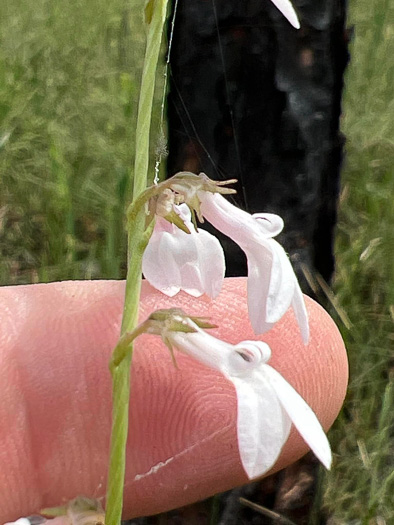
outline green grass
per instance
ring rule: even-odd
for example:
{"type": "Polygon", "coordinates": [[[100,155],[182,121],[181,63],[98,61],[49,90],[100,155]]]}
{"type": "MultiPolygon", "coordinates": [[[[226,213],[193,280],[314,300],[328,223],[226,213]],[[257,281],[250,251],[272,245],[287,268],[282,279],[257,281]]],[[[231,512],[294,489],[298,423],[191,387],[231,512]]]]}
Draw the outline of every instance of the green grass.
{"type": "Polygon", "coordinates": [[[346,79],[346,89],[344,103],[343,132],[347,135],[347,157],[343,174],[336,248],[337,256],[337,268],[335,287],[338,302],[347,314],[351,323],[350,329],[342,328],[350,359],[350,384],[345,408],[331,433],[336,456],[333,471],[325,477],[325,503],[333,516],[333,524],[346,524],[354,520],[367,524],[394,524],[394,265],[394,91],[394,5],[387,0],[352,0],[349,23],[355,24],[354,40],[351,47],[352,57],[346,79]]]}
{"type": "Polygon", "coordinates": [[[65,3],[52,0],[3,0],[0,7],[0,186],[2,216],[0,239],[1,260],[0,283],[14,283],[73,278],[116,278],[124,275],[125,241],[122,226],[128,176],[132,163],[137,101],[144,47],[144,35],[142,31],[142,3],[134,4],[125,0],[73,0],[65,3]]]}
{"type": "MultiPolygon", "coordinates": [[[[122,278],[125,273],[125,237],[122,227],[125,202],[131,199],[127,178],[132,165],[138,89],[143,55],[142,0],[136,5],[128,0],[73,0],[61,3],[56,0],[2,0],[0,9],[0,284],[10,284],[86,278],[122,278]]],[[[343,326],[335,309],[331,312],[340,325],[349,353],[351,376],[345,408],[330,434],[335,456],[334,469],[323,477],[323,503],[332,519],[332,525],[360,523],[380,525],[394,523],[394,208],[392,203],[394,192],[394,4],[388,0],[352,0],[349,23],[356,25],[344,103],[343,131],[347,136],[347,157],[343,174],[336,248],[337,270],[334,287],[338,304],[351,321],[350,329],[343,326]]]]}

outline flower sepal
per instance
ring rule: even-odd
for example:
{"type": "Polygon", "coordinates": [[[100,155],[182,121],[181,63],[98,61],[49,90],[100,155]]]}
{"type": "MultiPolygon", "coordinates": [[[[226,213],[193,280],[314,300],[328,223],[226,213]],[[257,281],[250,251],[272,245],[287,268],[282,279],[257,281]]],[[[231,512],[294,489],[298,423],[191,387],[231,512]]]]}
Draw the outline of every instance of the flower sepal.
{"type": "Polygon", "coordinates": [[[67,517],[71,525],[78,525],[94,523],[96,525],[105,525],[105,513],[99,500],[80,496],[70,501],[64,506],[42,509],[41,514],[50,517],[58,517],[63,516],[67,517]]]}
{"type": "Polygon", "coordinates": [[[231,179],[223,181],[218,181],[210,179],[206,174],[202,173],[198,175],[190,172],[179,172],[166,182],[168,183],[168,187],[177,194],[179,202],[183,202],[187,204],[190,209],[194,210],[200,222],[204,221],[200,208],[201,204],[200,197],[200,192],[204,192],[224,194],[232,194],[236,193],[236,190],[225,186],[238,182],[237,179],[231,179]]]}
{"type": "MultiPolygon", "coordinates": [[[[175,225],[178,228],[187,234],[191,234],[190,230],[183,219],[179,213],[177,213],[173,208],[170,213],[163,217],[166,220],[170,223],[175,225]]],[[[195,229],[197,230],[196,226],[195,229]]]]}
{"type": "Polygon", "coordinates": [[[193,333],[197,332],[198,328],[203,329],[210,329],[217,328],[217,325],[211,323],[207,317],[192,316],[186,315],[182,309],[178,308],[171,308],[169,309],[160,309],[153,312],[145,322],[147,327],[146,333],[163,336],[170,332],[193,333]],[[197,327],[196,329],[193,325],[197,327]]]}

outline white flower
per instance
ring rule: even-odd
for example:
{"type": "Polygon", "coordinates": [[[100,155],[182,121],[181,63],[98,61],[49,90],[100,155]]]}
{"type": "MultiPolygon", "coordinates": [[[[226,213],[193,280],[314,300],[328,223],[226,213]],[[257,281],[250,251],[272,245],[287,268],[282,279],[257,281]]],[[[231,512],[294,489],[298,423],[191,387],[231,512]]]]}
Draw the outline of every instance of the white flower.
{"type": "Polygon", "coordinates": [[[292,26],[299,30],[300,24],[296,13],[291,2],[288,0],[271,0],[272,2],[277,8],[285,17],[289,22],[292,26]]]}
{"type": "Polygon", "coordinates": [[[142,269],[145,278],[157,289],[169,296],[173,296],[182,290],[197,298],[205,293],[214,299],[219,293],[224,279],[225,265],[223,250],[219,242],[215,237],[204,230],[195,230],[191,217],[190,210],[186,204],[173,207],[191,233],[186,233],[160,216],[156,216],[156,223],[150,240],[143,256],[142,269]]]}
{"type": "Polygon", "coordinates": [[[329,469],[331,465],[331,450],[326,436],[314,412],[294,389],[277,371],[267,364],[271,354],[270,346],[260,341],[244,341],[235,345],[224,342],[203,331],[188,317],[179,317],[179,321],[193,329],[194,333],[169,330],[162,334],[163,340],[190,356],[210,367],[220,371],[233,383],[237,396],[237,432],[239,452],[243,467],[249,478],[256,478],[268,471],[275,463],[289,435],[292,422],[302,437],[325,467],[329,469]]]}
{"type": "Polygon", "coordinates": [[[233,205],[220,194],[200,191],[199,196],[201,203],[201,213],[213,226],[236,242],[246,254],[248,265],[248,307],[249,317],[254,331],[258,334],[267,331],[281,318],[291,305],[293,309],[299,325],[304,342],[307,343],[309,336],[309,327],[307,314],[301,290],[290,262],[282,246],[272,238],[278,234],[283,229],[283,221],[279,216],[272,214],[257,214],[251,215],[233,205]]]}

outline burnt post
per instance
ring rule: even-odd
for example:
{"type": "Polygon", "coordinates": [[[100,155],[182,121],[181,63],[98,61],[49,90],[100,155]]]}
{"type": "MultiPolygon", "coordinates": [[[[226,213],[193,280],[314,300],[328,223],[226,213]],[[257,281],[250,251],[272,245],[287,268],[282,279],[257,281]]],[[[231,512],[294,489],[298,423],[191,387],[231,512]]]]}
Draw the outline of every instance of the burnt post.
{"type": "MultiPolygon", "coordinates": [[[[301,266],[313,273],[317,272],[329,283],[334,269],[333,242],[343,143],[339,128],[343,74],[348,59],[345,29],[346,0],[293,0],[302,25],[300,30],[294,29],[269,0],[179,0],[171,53],[170,91],[168,99],[169,151],[168,176],[182,170],[203,171],[212,178],[223,179],[236,177],[239,181],[236,202],[250,213],[265,211],[282,215],[286,228],[279,239],[290,255],[304,290],[310,293],[301,266]]],[[[246,261],[239,249],[226,239],[224,243],[227,265],[227,275],[246,275],[246,261]]]]}

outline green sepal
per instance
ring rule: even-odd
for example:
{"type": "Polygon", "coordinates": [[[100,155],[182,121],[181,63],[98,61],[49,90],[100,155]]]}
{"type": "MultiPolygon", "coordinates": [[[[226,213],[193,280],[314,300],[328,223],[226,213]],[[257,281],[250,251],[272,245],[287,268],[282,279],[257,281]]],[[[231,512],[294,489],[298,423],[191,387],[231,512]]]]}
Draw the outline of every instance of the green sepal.
{"type": "Polygon", "coordinates": [[[149,315],[148,320],[151,320],[163,322],[170,318],[169,317],[177,315],[184,316],[185,316],[184,312],[181,309],[177,308],[170,308],[168,309],[160,309],[156,310],[149,315]]]}
{"type": "MultiPolygon", "coordinates": [[[[161,324],[165,324],[165,329],[168,331],[174,331],[186,333],[193,333],[197,331],[186,323],[188,318],[200,328],[205,329],[217,328],[217,325],[210,323],[208,317],[193,316],[189,316],[181,308],[172,308],[168,309],[159,309],[151,313],[146,322],[155,321],[161,324]]],[[[155,329],[155,334],[160,335],[157,333],[155,329]]]]}
{"type": "Polygon", "coordinates": [[[173,210],[163,218],[167,220],[167,221],[173,224],[181,230],[186,233],[189,234],[191,233],[189,229],[187,227],[184,222],[178,214],[173,210]]]}
{"type": "Polygon", "coordinates": [[[171,358],[174,366],[176,369],[179,369],[176,359],[173,347],[171,343],[167,337],[163,336],[162,335],[162,340],[163,342],[167,347],[170,353],[171,358]]]}
{"type": "Polygon", "coordinates": [[[55,507],[45,508],[40,510],[40,514],[53,518],[56,517],[67,515],[67,506],[58,506],[60,507],[55,507]]]}
{"type": "Polygon", "coordinates": [[[45,508],[40,511],[41,514],[51,517],[57,517],[61,516],[70,515],[89,512],[104,512],[101,504],[98,500],[86,497],[80,496],[70,501],[65,505],[57,507],[45,508]]]}
{"type": "Polygon", "coordinates": [[[69,502],[68,507],[72,512],[83,512],[92,511],[99,512],[103,510],[101,504],[98,500],[82,496],[80,496],[69,502]]]}
{"type": "Polygon", "coordinates": [[[218,325],[209,322],[209,318],[203,317],[197,317],[189,316],[189,317],[199,328],[206,329],[211,329],[218,328],[218,325]]]}

